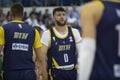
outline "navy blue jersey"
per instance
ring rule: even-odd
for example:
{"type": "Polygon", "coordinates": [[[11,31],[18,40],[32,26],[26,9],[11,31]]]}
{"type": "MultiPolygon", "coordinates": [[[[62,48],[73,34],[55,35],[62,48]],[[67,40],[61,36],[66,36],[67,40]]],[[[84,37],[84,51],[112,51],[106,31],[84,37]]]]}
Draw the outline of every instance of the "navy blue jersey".
{"type": "Polygon", "coordinates": [[[68,27],[68,35],[64,38],[60,38],[57,36],[56,35],[53,30],[53,29],[54,28],[50,29],[51,35],[51,45],[49,49],[47,54],[48,60],[48,68],[57,68],[61,66],[66,66],[75,65],[76,63],[76,57],[75,53],[76,49],[74,37],[72,31],[70,27],[68,27]]]}
{"type": "Polygon", "coordinates": [[[91,80],[114,80],[118,79],[120,80],[120,41],[119,37],[120,39],[120,33],[119,35],[120,31],[120,3],[114,2],[104,1],[102,2],[104,6],[104,11],[100,21],[97,27],[97,46],[95,58],[92,72],[91,76],[91,80]]]}
{"type": "Polygon", "coordinates": [[[5,38],[4,54],[3,70],[6,71],[11,70],[26,69],[34,69],[34,63],[32,59],[32,54],[33,56],[32,51],[33,53],[32,47],[34,43],[35,36],[35,32],[34,28],[33,28],[27,24],[26,24],[22,22],[11,22],[11,23],[4,25],[3,26],[5,38]]]}

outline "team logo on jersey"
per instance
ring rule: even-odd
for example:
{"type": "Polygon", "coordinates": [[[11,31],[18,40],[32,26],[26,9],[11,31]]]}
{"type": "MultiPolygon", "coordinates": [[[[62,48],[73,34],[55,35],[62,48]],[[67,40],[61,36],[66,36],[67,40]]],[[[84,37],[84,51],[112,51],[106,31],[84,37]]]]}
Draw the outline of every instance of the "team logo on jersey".
{"type": "Polygon", "coordinates": [[[70,42],[73,42],[73,39],[71,35],[69,38],[70,42]]]}
{"type": "Polygon", "coordinates": [[[52,37],[53,41],[55,41],[55,37],[52,37]]]}
{"type": "Polygon", "coordinates": [[[120,9],[116,9],[117,16],[120,18],[120,9]]]}

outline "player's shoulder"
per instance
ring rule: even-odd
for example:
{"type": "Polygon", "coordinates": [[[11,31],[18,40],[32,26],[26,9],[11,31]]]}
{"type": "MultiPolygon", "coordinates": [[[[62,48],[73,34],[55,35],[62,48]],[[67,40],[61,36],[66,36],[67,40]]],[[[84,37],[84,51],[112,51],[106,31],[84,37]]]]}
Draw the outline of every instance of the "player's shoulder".
{"type": "Polygon", "coordinates": [[[46,34],[50,34],[50,29],[46,30],[42,33],[46,34]]]}
{"type": "Polygon", "coordinates": [[[11,21],[6,24],[3,24],[2,27],[11,25],[11,21]]]}
{"type": "Polygon", "coordinates": [[[86,3],[81,6],[81,11],[93,12],[97,10],[104,9],[104,4],[100,1],[91,1],[87,3],[86,3]]]}
{"type": "Polygon", "coordinates": [[[3,28],[3,26],[0,26],[0,30],[4,29],[3,28]]]}
{"type": "Polygon", "coordinates": [[[85,7],[89,8],[87,7],[92,7],[97,6],[95,7],[99,6],[103,7],[104,6],[102,1],[92,1],[88,2],[82,5],[84,6],[81,6],[85,8],[85,7]]]}
{"type": "Polygon", "coordinates": [[[75,28],[71,28],[73,32],[79,32],[79,30],[75,28]]]}
{"type": "Polygon", "coordinates": [[[79,30],[75,28],[71,28],[72,30],[72,32],[74,36],[79,34],[80,36],[80,34],[79,30]]]}

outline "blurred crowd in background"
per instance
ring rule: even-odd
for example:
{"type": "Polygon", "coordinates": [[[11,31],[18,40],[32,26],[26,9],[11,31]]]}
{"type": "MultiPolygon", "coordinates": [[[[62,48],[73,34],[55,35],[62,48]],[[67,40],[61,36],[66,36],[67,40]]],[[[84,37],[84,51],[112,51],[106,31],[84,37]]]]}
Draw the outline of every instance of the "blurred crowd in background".
{"type": "Polygon", "coordinates": [[[66,13],[67,18],[67,22],[69,26],[74,27],[80,30],[79,31],[81,30],[81,24],[79,18],[80,10],[79,12],[76,8],[76,6],[79,6],[85,3],[91,1],[89,0],[0,0],[0,25],[2,25],[7,24],[10,20],[11,22],[11,20],[10,16],[9,11],[5,14],[3,10],[3,8],[10,7],[11,4],[17,2],[21,2],[24,6],[25,7],[32,7],[32,11],[31,9],[30,13],[26,12],[24,12],[24,18],[23,20],[27,23],[33,26],[33,27],[37,26],[41,28],[42,28],[43,32],[44,31],[48,29],[53,26],[54,26],[54,21],[52,17],[52,14],[50,13],[48,8],[47,7],[49,6],[64,6],[66,10],[67,14],[66,13]],[[37,12],[36,9],[36,8],[40,6],[41,8],[41,6],[46,8],[44,12],[41,13],[41,11],[37,12]],[[72,8],[72,10],[69,10],[67,6],[71,6],[72,8]]]}
{"type": "Polygon", "coordinates": [[[10,16],[9,11],[5,14],[3,10],[3,8],[10,7],[12,3],[19,2],[21,2],[24,6],[25,7],[32,7],[32,10],[28,13],[29,12],[24,12],[24,17],[23,21],[24,21],[30,25],[32,25],[34,27],[36,26],[42,28],[43,32],[44,31],[48,29],[53,26],[54,26],[54,21],[51,13],[50,12],[49,8],[47,8],[48,6],[52,7],[53,6],[64,6],[66,10],[67,14],[66,13],[67,21],[68,25],[72,27],[74,27],[80,30],[79,31],[81,30],[81,24],[79,18],[80,11],[77,10],[76,7],[81,5],[87,2],[92,1],[90,0],[0,0],[0,25],[2,25],[7,24],[10,20],[11,22],[11,20],[10,16]],[[38,8],[39,6],[42,7],[46,7],[45,11],[44,12],[38,11],[40,12],[36,11],[37,6],[38,8]],[[72,7],[72,10],[70,10],[69,11],[68,6],[72,7]]]}
{"type": "Polygon", "coordinates": [[[30,7],[34,5],[39,6],[69,6],[73,4],[80,5],[86,2],[90,1],[91,0],[0,0],[0,6],[4,7],[8,7],[13,3],[17,2],[21,2],[25,7],[30,7]]]}
{"type": "MultiPolygon", "coordinates": [[[[37,10],[38,7],[36,6],[31,6],[32,8],[30,12],[31,13],[24,12],[24,16],[23,21],[24,21],[33,27],[37,27],[35,26],[39,27],[44,31],[54,26],[54,22],[53,17],[51,12],[50,14],[50,11],[48,7],[47,6],[44,12],[38,11],[37,10]]],[[[80,32],[81,28],[81,25],[79,17],[80,11],[79,12],[76,8],[77,6],[75,3],[73,6],[72,4],[70,11],[69,9],[66,5],[65,9],[67,14],[66,14],[68,26],[73,27],[79,29],[80,32]]],[[[1,6],[0,11],[0,25],[2,25],[6,24],[11,21],[10,15],[9,11],[5,14],[1,6]]]]}

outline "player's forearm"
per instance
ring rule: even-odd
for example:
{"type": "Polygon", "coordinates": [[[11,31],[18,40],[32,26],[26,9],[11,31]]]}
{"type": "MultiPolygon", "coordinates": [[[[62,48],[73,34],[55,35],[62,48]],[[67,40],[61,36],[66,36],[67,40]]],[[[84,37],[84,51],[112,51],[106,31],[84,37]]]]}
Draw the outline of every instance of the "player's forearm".
{"type": "Polygon", "coordinates": [[[95,55],[95,40],[90,38],[85,38],[87,39],[84,38],[81,44],[79,58],[78,60],[79,64],[80,72],[79,76],[80,80],[89,80],[90,74],[92,69],[94,57],[95,55]]]}
{"type": "Polygon", "coordinates": [[[47,73],[46,64],[46,60],[41,62],[40,63],[40,69],[42,73],[42,76],[43,80],[47,80],[47,73]]]}
{"type": "Polygon", "coordinates": [[[43,80],[47,80],[47,75],[46,62],[46,55],[44,51],[44,48],[37,48],[36,50],[35,48],[36,55],[39,65],[40,68],[39,68],[41,71],[43,76],[43,80]]]}

